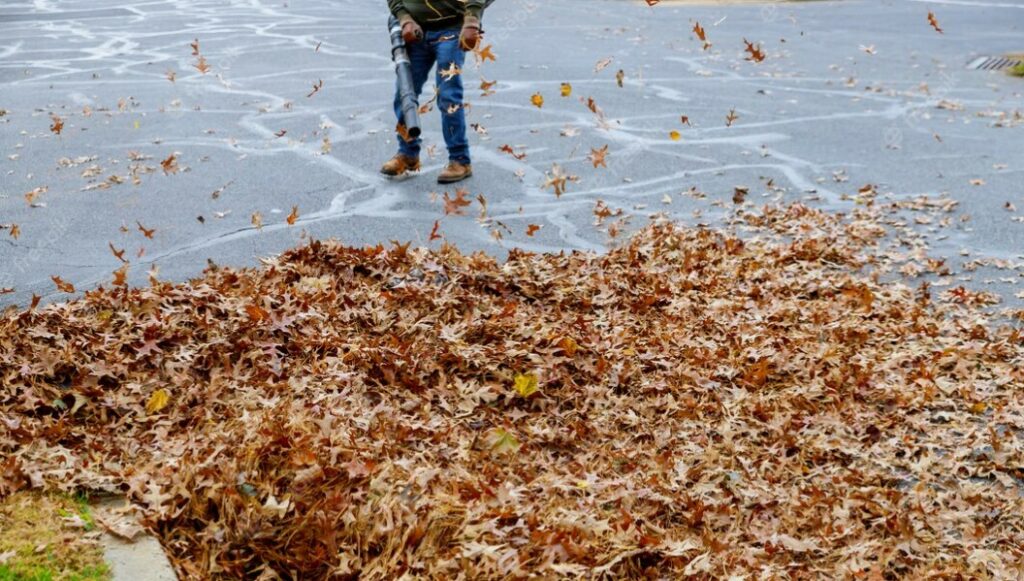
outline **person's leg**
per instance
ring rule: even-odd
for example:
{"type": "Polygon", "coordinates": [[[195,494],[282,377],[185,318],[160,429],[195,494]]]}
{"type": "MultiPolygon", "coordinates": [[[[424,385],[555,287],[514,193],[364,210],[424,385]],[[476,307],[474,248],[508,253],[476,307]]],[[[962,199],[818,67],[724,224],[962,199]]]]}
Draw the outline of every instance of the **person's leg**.
{"type": "MultiPolygon", "coordinates": [[[[428,33],[423,40],[406,46],[411,65],[414,89],[418,98],[433,66],[436,58],[436,53],[430,39],[431,33],[428,33]]],[[[399,149],[399,153],[411,158],[418,158],[420,153],[421,139],[406,141],[401,135],[396,132],[399,149]]],[[[394,108],[398,123],[405,124],[404,117],[401,108],[401,99],[400,94],[396,85],[394,108]]]]}
{"type": "Polygon", "coordinates": [[[471,165],[465,115],[463,104],[463,83],[461,74],[451,75],[454,67],[461,71],[465,60],[465,53],[459,46],[459,31],[446,31],[436,42],[436,82],[439,89],[438,106],[442,119],[443,136],[449,152],[449,160],[465,165],[471,165]]]}

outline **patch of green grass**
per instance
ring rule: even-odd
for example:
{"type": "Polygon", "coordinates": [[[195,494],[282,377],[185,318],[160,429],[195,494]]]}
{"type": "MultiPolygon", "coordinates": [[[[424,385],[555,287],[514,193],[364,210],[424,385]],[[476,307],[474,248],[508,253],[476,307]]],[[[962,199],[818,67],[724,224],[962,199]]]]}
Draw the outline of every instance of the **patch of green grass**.
{"type": "Polygon", "coordinates": [[[85,496],[51,495],[29,492],[19,492],[0,501],[0,554],[8,555],[0,567],[0,581],[104,581],[110,578],[110,571],[103,559],[102,547],[87,532],[96,526],[85,496]]]}
{"type": "Polygon", "coordinates": [[[67,497],[74,505],[74,511],[59,509],[60,516],[65,517],[78,516],[84,524],[84,529],[86,532],[94,530],[97,526],[91,513],[88,501],[88,495],[82,494],[67,497]]]}
{"type": "Polygon", "coordinates": [[[110,577],[110,573],[106,564],[97,566],[88,566],[77,572],[63,573],[53,568],[38,566],[12,568],[6,565],[0,565],[0,581],[54,581],[58,580],[69,581],[107,581],[110,577]]]}
{"type": "Polygon", "coordinates": [[[1024,77],[1024,62],[1019,63],[1009,70],[1009,75],[1017,77],[1024,77]]]}

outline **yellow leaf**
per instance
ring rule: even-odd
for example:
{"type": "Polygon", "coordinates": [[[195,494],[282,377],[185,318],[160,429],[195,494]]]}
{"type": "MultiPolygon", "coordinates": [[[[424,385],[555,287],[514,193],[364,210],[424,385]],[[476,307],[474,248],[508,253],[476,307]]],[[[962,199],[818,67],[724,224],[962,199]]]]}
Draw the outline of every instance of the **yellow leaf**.
{"type": "Polygon", "coordinates": [[[970,411],[975,414],[980,414],[984,413],[987,409],[986,404],[982,402],[976,402],[970,407],[970,411]]]}
{"type": "Polygon", "coordinates": [[[578,350],[579,346],[572,337],[563,337],[559,342],[559,346],[565,353],[568,357],[573,357],[578,350]]]}
{"type": "Polygon", "coordinates": [[[669,133],[670,140],[671,138],[673,141],[677,141],[681,139],[681,135],[679,131],[674,130],[669,133]]]}
{"type": "Polygon", "coordinates": [[[538,380],[535,374],[519,374],[515,376],[514,387],[517,393],[524,398],[529,396],[538,391],[538,380]]]}
{"type": "Polygon", "coordinates": [[[146,404],[146,412],[149,414],[154,414],[165,408],[169,403],[169,394],[166,389],[161,388],[153,392],[146,404]]]}
{"type": "Polygon", "coordinates": [[[544,101],[544,97],[539,93],[535,93],[531,98],[531,103],[535,106],[539,108],[543,107],[544,101]]]}
{"type": "Polygon", "coordinates": [[[561,97],[569,97],[571,94],[573,89],[571,83],[561,83],[561,97]]]}
{"type": "Polygon", "coordinates": [[[512,434],[503,429],[496,429],[493,434],[492,438],[491,447],[492,451],[499,453],[506,453],[504,452],[514,453],[519,450],[520,444],[512,434]]]}

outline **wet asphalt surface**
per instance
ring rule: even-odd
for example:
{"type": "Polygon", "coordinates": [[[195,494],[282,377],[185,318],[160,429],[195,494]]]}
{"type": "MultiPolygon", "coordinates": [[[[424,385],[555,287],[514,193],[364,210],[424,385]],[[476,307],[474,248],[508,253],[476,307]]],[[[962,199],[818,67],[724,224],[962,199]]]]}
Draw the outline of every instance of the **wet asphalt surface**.
{"type": "Polygon", "coordinates": [[[0,305],[25,305],[35,293],[49,301],[70,298],[55,288],[52,275],[72,283],[79,291],[108,283],[122,263],[110,249],[125,250],[130,282],[142,285],[154,267],[160,279],[184,280],[199,274],[209,263],[246,267],[315,236],[359,245],[401,240],[426,245],[436,220],[445,239],[463,249],[503,254],[513,246],[535,251],[607,248],[609,234],[593,225],[597,200],[633,216],[626,230],[641,226],[654,212],[666,212],[684,223],[718,225],[731,213],[734,186],[748,186],[754,203],[781,198],[844,212],[860,186],[874,183],[887,200],[948,197],[960,202],[952,225],[915,224],[932,242],[932,253],[955,267],[978,257],[1001,260],[1005,268],[963,273],[965,283],[999,293],[1013,306],[1024,281],[1024,80],[965,66],[977,57],[1024,50],[1024,1],[845,1],[732,6],[693,6],[606,0],[499,0],[485,17],[486,38],[498,60],[464,67],[475,176],[463,185],[473,201],[465,216],[443,215],[443,187],[433,181],[446,160],[436,109],[423,117],[426,143],[434,146],[421,175],[398,183],[384,180],[376,169],[396,149],[391,108],[393,85],[384,3],[365,0],[156,0],[137,2],[39,0],[5,2],[0,18],[0,226],[0,290],[0,305]],[[575,177],[560,198],[544,184],[555,163],[575,177]],[[745,59],[744,38],[760,46],[767,57],[758,64],[745,59]],[[594,168],[586,155],[607,144],[607,168],[594,168]],[[703,26],[712,45],[706,51],[691,32],[695,21],[703,26]],[[195,38],[209,71],[201,74],[190,44],[195,38]],[[933,10],[944,32],[939,35],[925,18],[933,10]],[[489,221],[480,221],[479,194],[486,200],[489,221]],[[497,81],[487,96],[478,88],[482,80],[497,81]],[[693,187],[707,194],[704,199],[680,194],[693,187]],[[51,130],[55,114],[64,124],[59,136],[51,130]],[[538,91],[545,98],[542,109],[530,103],[538,91]],[[785,192],[766,194],[768,179],[785,192]],[[562,82],[573,86],[570,97],[560,96],[562,82]],[[592,97],[605,121],[585,105],[592,97]],[[523,160],[499,150],[508,144],[523,160]],[[527,237],[528,224],[542,227],[527,237]]]}

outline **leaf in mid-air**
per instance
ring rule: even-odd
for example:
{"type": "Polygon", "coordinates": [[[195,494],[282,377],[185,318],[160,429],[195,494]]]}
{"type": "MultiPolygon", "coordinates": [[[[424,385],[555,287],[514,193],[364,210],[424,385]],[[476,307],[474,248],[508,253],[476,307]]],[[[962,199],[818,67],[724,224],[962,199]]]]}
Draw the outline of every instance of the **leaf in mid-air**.
{"type": "Polygon", "coordinates": [[[313,84],[311,92],[307,94],[307,98],[310,98],[319,92],[322,88],[324,83],[322,79],[318,79],[318,82],[313,84]]]}
{"type": "Polygon", "coordinates": [[[439,71],[440,76],[446,81],[453,79],[455,77],[460,75],[462,71],[453,61],[448,68],[439,71]]]}
{"type": "Polygon", "coordinates": [[[481,48],[479,46],[474,52],[477,58],[482,62],[489,60],[496,61],[496,57],[492,51],[492,45],[488,45],[481,48]]]}
{"type": "Polygon", "coordinates": [[[201,74],[205,74],[209,72],[210,68],[204,56],[200,55],[197,60],[197,63],[193,65],[201,74]]]}
{"type": "Polygon", "coordinates": [[[180,169],[177,162],[177,153],[173,153],[161,161],[161,166],[163,171],[165,175],[169,174],[173,174],[177,173],[180,169]]]}
{"type": "Polygon", "coordinates": [[[127,282],[128,264],[123,264],[122,266],[113,272],[114,278],[112,283],[116,286],[126,286],[127,282]]]}
{"type": "Polygon", "coordinates": [[[140,232],[148,239],[153,239],[156,229],[148,229],[144,227],[141,223],[137,221],[137,226],[140,232]]]}
{"type": "Polygon", "coordinates": [[[745,50],[749,55],[746,59],[755,62],[762,62],[765,58],[765,53],[761,49],[759,45],[755,45],[743,38],[745,45],[745,50]]]}
{"type": "Polygon", "coordinates": [[[695,22],[694,26],[692,30],[699,40],[703,42],[703,50],[707,50],[711,47],[711,43],[707,39],[705,30],[699,22],[695,22]]]}
{"type": "Polygon", "coordinates": [[[732,124],[739,118],[734,108],[729,111],[729,112],[726,118],[726,126],[731,128],[732,124]]]}
{"type": "Polygon", "coordinates": [[[570,177],[564,174],[561,167],[557,164],[554,164],[551,171],[545,175],[547,178],[543,187],[547,188],[552,187],[557,197],[560,197],[564,193],[570,177]]]}
{"type": "Polygon", "coordinates": [[[62,292],[69,293],[75,293],[75,287],[70,283],[65,281],[58,276],[51,276],[51,278],[55,284],[58,289],[62,292]]]}

